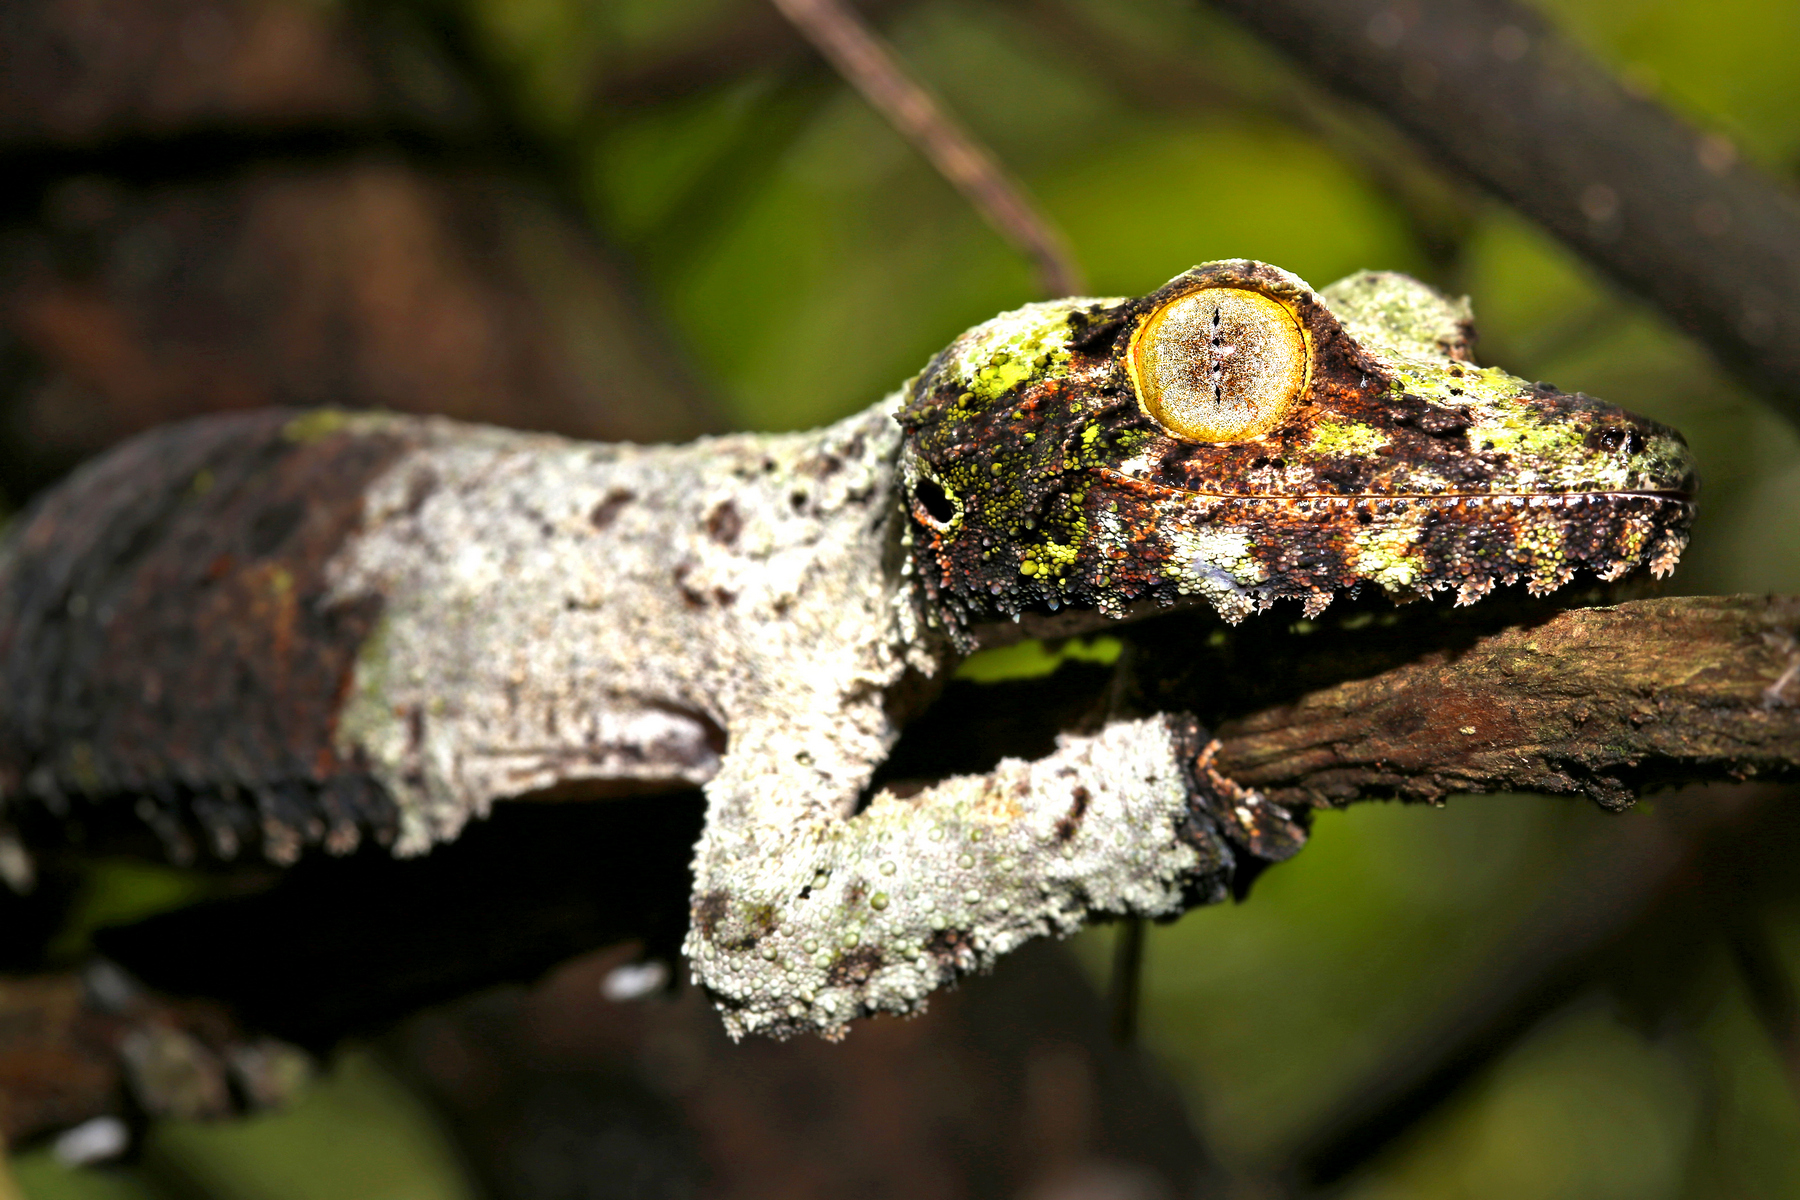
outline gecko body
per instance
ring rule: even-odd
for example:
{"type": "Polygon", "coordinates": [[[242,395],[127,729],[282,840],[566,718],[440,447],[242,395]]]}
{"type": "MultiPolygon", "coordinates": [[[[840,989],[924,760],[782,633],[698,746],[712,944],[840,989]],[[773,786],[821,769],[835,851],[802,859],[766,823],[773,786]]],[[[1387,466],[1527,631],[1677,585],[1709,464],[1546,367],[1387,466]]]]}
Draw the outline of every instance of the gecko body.
{"type": "Polygon", "coordinates": [[[1204,264],[1142,298],[1033,304],[964,333],[892,398],[811,434],[725,436],[681,447],[605,446],[391,415],[253,416],[138,439],[88,467],[22,517],[0,547],[0,683],[21,700],[0,711],[0,797],[15,823],[119,799],[177,855],[231,856],[250,844],[285,862],[312,844],[343,853],[370,834],[406,854],[446,841],[497,800],[702,786],[707,797],[685,954],[734,1033],[840,1032],[859,1014],[916,1010],[933,990],[1024,942],[1110,913],[1162,917],[1224,896],[1239,862],[1291,855],[1305,835],[1294,817],[1216,774],[1192,718],[1163,713],[1063,735],[1052,754],[902,793],[869,785],[900,733],[966,653],[1027,636],[1083,633],[1144,612],[1204,604],[1232,623],[1287,599],[1314,615],[1344,590],[1379,587],[1401,601],[1448,591],[1463,604],[1511,582],[1545,593],[1584,569],[1609,580],[1641,564],[1666,574],[1685,544],[1695,481],[1679,434],[1614,407],[1474,364],[1468,309],[1400,275],[1360,274],[1321,292],[1264,263],[1204,264]],[[182,653],[214,628],[229,630],[228,653],[182,653]],[[309,481],[339,480],[348,499],[325,504],[309,481]]]}
{"type": "MultiPolygon", "coordinates": [[[[1528,383],[1473,363],[1468,309],[1403,276],[1366,272],[1318,294],[1291,273],[1238,259],[1199,266],[1140,299],[1052,301],[1005,314],[962,335],[905,387],[898,407],[911,606],[960,653],[1008,639],[1011,628],[1072,633],[1152,609],[1206,603],[1230,623],[1289,599],[1313,617],[1342,591],[1373,585],[1404,601],[1450,590],[1461,604],[1518,581],[1542,595],[1586,569],[1610,581],[1640,564],[1666,575],[1685,545],[1696,479],[1680,434],[1591,397],[1528,383]]],[[[1052,758],[945,782],[905,800],[883,792],[859,815],[776,832],[781,850],[740,842],[714,857],[711,827],[697,854],[696,906],[687,951],[735,1030],[841,1029],[844,1017],[878,1009],[910,1010],[933,988],[1043,932],[1067,933],[1096,912],[1162,916],[1223,897],[1237,859],[1291,855],[1305,835],[1289,814],[1210,772],[1193,723],[1167,715],[1064,737],[1052,758]]]]}

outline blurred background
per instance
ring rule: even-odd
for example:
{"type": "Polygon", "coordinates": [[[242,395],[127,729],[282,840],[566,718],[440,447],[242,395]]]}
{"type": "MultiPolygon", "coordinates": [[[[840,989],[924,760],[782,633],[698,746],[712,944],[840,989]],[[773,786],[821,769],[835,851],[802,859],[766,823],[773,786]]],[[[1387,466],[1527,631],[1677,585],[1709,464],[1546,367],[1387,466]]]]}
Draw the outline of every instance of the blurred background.
{"type": "MultiPolygon", "coordinates": [[[[1440,810],[1369,804],[1319,815],[1306,853],[1259,880],[1248,903],[1198,911],[1147,934],[1138,1048],[1119,1050],[1105,1032],[1111,929],[1011,961],[912,1022],[868,1021],[844,1043],[729,1046],[692,992],[608,1002],[599,985],[635,948],[602,948],[538,981],[466,999],[341,1045],[286,1111],[223,1123],[156,1122],[124,1162],[73,1168],[43,1145],[18,1147],[8,1167],[26,1197],[449,1200],[480,1196],[1272,1196],[1314,1188],[1361,1197],[1774,1197],[1800,1195],[1800,1043],[1791,981],[1800,970],[1800,891],[1786,794],[1714,790],[1653,799],[1623,816],[1547,796],[1462,797],[1440,810]]],[[[84,458],[143,427],[198,414],[272,404],[380,406],[606,439],[665,440],[730,429],[796,430],[852,413],[890,391],[963,328],[1040,295],[1033,267],[760,0],[11,0],[0,22],[0,504],[13,511],[84,458]]],[[[1095,295],[1138,294],[1209,258],[1263,258],[1322,286],[1361,267],[1403,270],[1475,303],[1481,360],[1619,403],[1685,431],[1705,481],[1700,516],[1671,593],[1800,592],[1800,447],[1795,430],[1675,329],[1508,209],[1447,175],[1380,119],[1338,100],[1207,6],[1166,0],[870,0],[862,12],[1061,228],[1095,295]]],[[[1639,94],[1654,96],[1762,171],[1791,185],[1800,173],[1800,8],[1787,0],[1542,0],[1544,14],[1639,94]]],[[[208,886],[168,867],[95,862],[52,945],[54,961],[78,962],[93,930],[184,903],[208,886]]]]}

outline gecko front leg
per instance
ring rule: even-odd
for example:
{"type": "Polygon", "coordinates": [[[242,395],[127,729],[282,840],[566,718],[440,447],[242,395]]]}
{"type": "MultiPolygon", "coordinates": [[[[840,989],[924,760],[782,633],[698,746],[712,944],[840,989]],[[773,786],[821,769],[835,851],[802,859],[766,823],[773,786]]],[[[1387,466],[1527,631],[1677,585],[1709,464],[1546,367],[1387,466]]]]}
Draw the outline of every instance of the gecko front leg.
{"type": "Polygon", "coordinates": [[[953,777],[906,797],[885,789],[854,817],[817,819],[785,827],[745,824],[715,800],[697,852],[692,919],[685,951],[697,978],[715,996],[731,1034],[817,1032],[840,1037],[849,1019],[879,1011],[915,1012],[932,990],[990,963],[1032,937],[1068,934],[1098,916],[1166,917],[1225,897],[1244,856],[1285,859],[1304,842],[1304,831],[1287,813],[1213,773],[1200,728],[1190,717],[1156,716],[1110,723],[1094,734],[1062,734],[1055,753],[1033,762],[1007,758],[986,775],[953,777]]]}
{"type": "MultiPolygon", "coordinates": [[[[1464,604],[1511,583],[1543,595],[1585,570],[1609,580],[1642,563],[1664,575],[1685,545],[1694,483],[1691,459],[1678,433],[1587,396],[1561,393],[1473,363],[1468,307],[1403,277],[1365,273],[1317,294],[1303,280],[1266,264],[1237,260],[1200,265],[1145,297],[1032,304],[965,332],[905,386],[895,412],[913,601],[927,623],[968,654],[995,628],[1073,632],[1158,607],[1207,603],[1230,624],[1290,599],[1314,617],[1339,593],[1370,585],[1404,601],[1450,590],[1464,604]]],[[[1182,721],[1155,717],[1066,738],[1039,763],[1004,762],[987,776],[949,780],[908,799],[883,794],[855,818],[799,810],[793,799],[739,806],[738,787],[770,797],[779,787],[716,778],[700,850],[689,956],[737,1031],[837,1030],[858,1012],[913,1009],[931,988],[1037,934],[1068,931],[1092,914],[1163,916],[1221,893],[1235,864],[1231,837],[1271,858],[1298,846],[1299,826],[1217,775],[1182,721]],[[800,819],[749,821],[758,808],[800,819]]]]}

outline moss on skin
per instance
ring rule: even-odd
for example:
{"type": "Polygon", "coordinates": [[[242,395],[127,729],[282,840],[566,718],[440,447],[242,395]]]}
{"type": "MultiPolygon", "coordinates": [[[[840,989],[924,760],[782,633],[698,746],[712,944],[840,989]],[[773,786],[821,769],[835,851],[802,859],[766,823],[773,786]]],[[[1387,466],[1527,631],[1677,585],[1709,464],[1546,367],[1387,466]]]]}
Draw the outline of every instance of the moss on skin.
{"type": "Polygon", "coordinates": [[[1582,567],[1610,579],[1641,563],[1666,573],[1685,544],[1695,483],[1690,458],[1679,433],[1593,398],[1529,383],[1469,359],[1473,335],[1467,302],[1448,300],[1405,276],[1365,272],[1318,294],[1295,276],[1264,264],[1237,260],[1198,266],[1152,294],[1131,300],[1065,300],[1008,313],[960,337],[909,385],[899,419],[908,434],[904,465],[914,521],[913,560],[928,601],[961,645],[972,648],[979,624],[1077,605],[1117,615],[1144,600],[1165,604],[1202,594],[1230,621],[1292,597],[1316,615],[1336,592],[1370,582],[1404,595],[1450,590],[1467,603],[1499,584],[1523,581],[1536,593],[1560,586],[1582,567]],[[1259,290],[1289,307],[1305,330],[1312,358],[1309,382],[1281,425],[1258,438],[1226,444],[1188,441],[1159,426],[1140,404],[1122,360],[1133,331],[1163,304],[1199,287],[1259,290]]]}
{"type": "Polygon", "coordinates": [[[283,435],[287,441],[303,444],[318,441],[345,428],[351,422],[351,414],[341,409],[319,409],[306,412],[288,422],[283,428],[283,435]]]}
{"type": "Polygon", "coordinates": [[[1370,455],[1388,443],[1388,439],[1379,431],[1366,425],[1344,422],[1319,421],[1315,426],[1309,450],[1322,455],[1370,455]]]}
{"type": "Polygon", "coordinates": [[[1027,306],[1002,315],[976,328],[974,341],[955,359],[952,378],[960,394],[968,393],[968,411],[973,412],[1014,390],[1026,380],[1054,378],[1070,362],[1068,312],[1062,303],[1042,303],[1027,306]]]}

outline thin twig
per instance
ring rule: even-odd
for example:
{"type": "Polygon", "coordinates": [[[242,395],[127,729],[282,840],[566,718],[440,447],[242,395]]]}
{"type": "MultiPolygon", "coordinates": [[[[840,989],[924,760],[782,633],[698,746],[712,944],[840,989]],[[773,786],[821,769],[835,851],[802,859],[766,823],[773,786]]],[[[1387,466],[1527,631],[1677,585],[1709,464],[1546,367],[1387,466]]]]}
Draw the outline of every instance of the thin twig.
{"type": "Polygon", "coordinates": [[[1765,919],[1752,898],[1744,898],[1724,920],[1726,941],[1743,982],[1753,1009],[1779,1057],[1791,1088],[1800,1096],[1800,999],[1767,927],[1765,919]]]}
{"type": "MultiPolygon", "coordinates": [[[[710,21],[700,23],[672,40],[646,47],[641,57],[616,58],[617,46],[607,45],[605,54],[595,63],[587,106],[593,111],[633,109],[689,99],[754,74],[774,75],[789,83],[825,69],[813,53],[810,42],[776,10],[759,5],[722,7],[710,21]]],[[[918,4],[920,0],[860,0],[859,11],[865,20],[880,25],[918,4]]]]}
{"type": "Polygon", "coordinates": [[[1116,927],[1111,977],[1109,983],[1109,1002],[1114,1042],[1119,1047],[1129,1047],[1136,1043],[1141,996],[1141,985],[1143,970],[1144,921],[1136,916],[1122,920],[1116,927]]]}
{"type": "Polygon", "coordinates": [[[1043,290],[1052,297],[1084,293],[1083,275],[1063,234],[1035,207],[987,149],[955,122],[944,106],[907,73],[887,44],[840,0],[772,0],[775,5],[814,46],[982,215],[995,230],[1035,262],[1043,290]]]}

